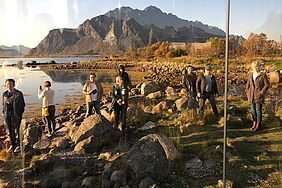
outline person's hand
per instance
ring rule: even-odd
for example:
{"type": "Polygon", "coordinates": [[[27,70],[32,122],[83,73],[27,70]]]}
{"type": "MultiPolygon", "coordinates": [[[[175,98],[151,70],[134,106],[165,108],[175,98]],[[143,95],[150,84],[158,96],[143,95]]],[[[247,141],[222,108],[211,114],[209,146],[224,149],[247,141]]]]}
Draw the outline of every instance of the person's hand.
{"type": "Polygon", "coordinates": [[[197,97],[200,98],[201,96],[201,94],[199,93],[197,93],[197,97]]]}
{"type": "Polygon", "coordinates": [[[91,95],[93,91],[94,90],[90,90],[88,93],[88,95],[91,95]]]}
{"type": "Polygon", "coordinates": [[[117,103],[120,105],[122,105],[122,99],[118,99],[117,103]]]}

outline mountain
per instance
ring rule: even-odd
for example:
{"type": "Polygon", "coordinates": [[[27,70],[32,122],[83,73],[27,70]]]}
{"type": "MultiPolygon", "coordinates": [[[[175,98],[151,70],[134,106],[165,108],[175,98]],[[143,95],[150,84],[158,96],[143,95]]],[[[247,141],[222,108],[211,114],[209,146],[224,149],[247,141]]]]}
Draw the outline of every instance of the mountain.
{"type": "Polygon", "coordinates": [[[24,55],[29,53],[30,50],[31,49],[22,45],[9,47],[8,46],[0,45],[0,56],[3,57],[8,57],[19,56],[24,55]]]}
{"type": "Polygon", "coordinates": [[[263,25],[256,30],[255,29],[255,33],[265,33],[269,39],[272,39],[277,41],[281,41],[282,39],[282,26],[281,28],[282,22],[282,13],[278,14],[274,13],[276,12],[271,12],[268,17],[266,21],[265,21],[263,25]]]}
{"type": "Polygon", "coordinates": [[[150,25],[142,26],[133,19],[127,19],[121,20],[103,15],[92,18],[91,20],[87,20],[75,29],[56,29],[49,31],[49,33],[38,45],[38,46],[30,50],[30,55],[40,55],[63,54],[96,54],[117,53],[122,52],[129,48],[133,48],[133,49],[146,46],[157,41],[184,42],[204,42],[211,37],[219,37],[216,35],[210,34],[199,28],[190,26],[191,27],[183,27],[176,29],[172,26],[168,27],[160,28],[152,24],[150,25]]]}
{"type": "Polygon", "coordinates": [[[172,26],[177,29],[183,27],[196,27],[201,29],[208,33],[215,35],[223,36],[226,34],[222,30],[216,27],[210,26],[202,23],[198,21],[195,21],[195,22],[182,19],[177,17],[177,16],[170,13],[168,14],[163,12],[158,8],[154,6],[149,6],[143,10],[133,9],[129,7],[125,7],[117,8],[113,10],[106,13],[105,15],[109,17],[113,17],[117,19],[128,19],[130,18],[135,20],[141,25],[148,25],[152,24],[158,27],[163,28],[167,26],[172,26]]]}

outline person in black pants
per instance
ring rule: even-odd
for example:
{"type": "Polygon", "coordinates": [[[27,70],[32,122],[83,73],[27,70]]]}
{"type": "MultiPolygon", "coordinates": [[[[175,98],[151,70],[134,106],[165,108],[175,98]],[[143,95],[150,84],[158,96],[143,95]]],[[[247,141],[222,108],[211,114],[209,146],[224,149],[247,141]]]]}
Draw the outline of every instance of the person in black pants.
{"type": "Polygon", "coordinates": [[[11,144],[10,149],[9,147],[8,152],[12,152],[16,153],[20,151],[20,126],[22,118],[23,113],[25,108],[25,103],[24,99],[23,94],[22,92],[14,88],[15,86],[15,80],[11,79],[6,79],[5,84],[7,89],[3,94],[2,102],[3,107],[2,116],[4,116],[4,122],[6,130],[9,134],[9,136],[11,144]]]}
{"type": "Polygon", "coordinates": [[[116,82],[113,87],[112,92],[112,97],[113,103],[112,101],[114,113],[114,127],[117,129],[121,119],[122,128],[122,132],[125,133],[126,127],[126,115],[128,104],[128,89],[126,85],[124,83],[123,85],[123,80],[121,76],[120,75],[116,77],[116,82]]]}
{"type": "Polygon", "coordinates": [[[208,65],[205,69],[205,73],[197,78],[196,87],[197,92],[197,96],[199,99],[199,114],[201,115],[203,114],[205,101],[208,99],[212,107],[214,115],[215,115],[218,120],[218,118],[219,116],[216,104],[215,97],[217,94],[218,96],[218,91],[215,77],[211,72],[211,66],[208,65]]]}

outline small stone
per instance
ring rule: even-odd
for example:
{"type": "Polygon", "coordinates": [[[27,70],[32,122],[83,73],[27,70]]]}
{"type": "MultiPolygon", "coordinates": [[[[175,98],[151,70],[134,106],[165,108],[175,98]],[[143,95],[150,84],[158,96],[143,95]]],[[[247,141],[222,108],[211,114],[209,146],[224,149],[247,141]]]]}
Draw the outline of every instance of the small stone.
{"type": "Polygon", "coordinates": [[[127,177],[125,172],[121,171],[114,171],[111,176],[110,180],[116,182],[120,183],[121,185],[125,185],[126,183],[126,181],[127,177]]]}
{"type": "Polygon", "coordinates": [[[152,185],[154,184],[154,180],[152,178],[148,177],[143,179],[142,179],[139,185],[139,188],[147,188],[152,185]]]}

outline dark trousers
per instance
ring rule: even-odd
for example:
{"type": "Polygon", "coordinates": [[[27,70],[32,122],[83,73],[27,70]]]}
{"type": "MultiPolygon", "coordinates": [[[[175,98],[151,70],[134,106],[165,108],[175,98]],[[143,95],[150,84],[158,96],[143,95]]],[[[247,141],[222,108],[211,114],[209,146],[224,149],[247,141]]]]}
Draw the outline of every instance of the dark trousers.
{"type": "Polygon", "coordinates": [[[48,132],[51,133],[55,132],[56,125],[55,116],[55,105],[51,105],[49,106],[48,107],[48,111],[49,115],[45,117],[44,118],[45,123],[46,123],[48,128],[48,132]]]}
{"type": "Polygon", "coordinates": [[[199,99],[199,110],[201,114],[205,111],[204,110],[205,101],[208,99],[212,107],[213,112],[216,117],[218,117],[218,112],[216,104],[215,98],[213,93],[204,92],[203,96],[199,99]]]}
{"type": "Polygon", "coordinates": [[[22,117],[17,117],[12,113],[7,113],[6,115],[5,113],[4,119],[6,131],[8,131],[11,144],[13,148],[13,151],[18,145],[19,147],[20,141],[20,125],[22,117]]]}
{"type": "Polygon", "coordinates": [[[100,110],[100,106],[99,102],[95,101],[90,102],[86,103],[87,109],[85,118],[86,117],[87,117],[93,114],[93,108],[94,108],[96,113],[99,114],[101,114],[100,110]]]}
{"type": "Polygon", "coordinates": [[[251,103],[251,109],[253,120],[254,121],[255,121],[260,125],[261,125],[262,119],[262,104],[256,103],[251,103]]]}
{"type": "Polygon", "coordinates": [[[114,106],[114,127],[117,128],[119,124],[120,120],[121,121],[122,127],[122,132],[124,132],[126,128],[126,118],[127,108],[127,104],[120,105],[116,102],[114,106]]]}

